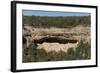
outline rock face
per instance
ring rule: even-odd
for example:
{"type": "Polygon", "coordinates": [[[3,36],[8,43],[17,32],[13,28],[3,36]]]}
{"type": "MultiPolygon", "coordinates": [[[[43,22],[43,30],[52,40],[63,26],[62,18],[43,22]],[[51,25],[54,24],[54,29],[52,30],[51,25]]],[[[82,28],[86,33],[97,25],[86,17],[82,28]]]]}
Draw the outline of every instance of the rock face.
{"type": "Polygon", "coordinates": [[[60,52],[58,51],[68,52],[66,51],[70,48],[76,48],[78,44],[79,43],[69,43],[65,44],[55,43],[49,43],[43,42],[45,43],[39,44],[38,45],[37,49],[43,49],[47,51],[48,52],[53,51],[60,52]]]}
{"type": "Polygon", "coordinates": [[[76,40],[64,38],[56,37],[45,37],[43,38],[34,40],[34,43],[37,44],[42,44],[44,42],[51,43],[55,43],[53,42],[62,44],[73,43],[77,43],[79,41],[76,40]]]}
{"type": "Polygon", "coordinates": [[[58,51],[62,50],[63,51],[68,51],[65,49],[72,48],[73,48],[77,46],[77,44],[81,41],[79,40],[84,40],[86,42],[90,42],[88,43],[92,42],[90,40],[90,27],[85,27],[79,26],[75,27],[68,29],[70,28],[35,28],[31,26],[24,26],[23,33],[23,39],[24,43],[25,41],[27,42],[22,44],[27,46],[25,47],[28,48],[28,46],[33,44],[37,45],[38,50],[39,49],[43,48],[47,51],[51,51],[53,50],[58,51]]]}

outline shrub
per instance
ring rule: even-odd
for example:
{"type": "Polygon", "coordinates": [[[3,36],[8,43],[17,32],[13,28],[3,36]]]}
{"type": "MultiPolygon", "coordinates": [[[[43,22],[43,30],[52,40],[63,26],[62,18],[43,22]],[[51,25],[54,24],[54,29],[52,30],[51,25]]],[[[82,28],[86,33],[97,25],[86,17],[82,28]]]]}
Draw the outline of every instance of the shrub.
{"type": "Polygon", "coordinates": [[[43,49],[38,49],[36,48],[38,47],[33,45],[28,48],[23,50],[23,62],[38,62],[51,61],[55,61],[70,60],[81,60],[90,59],[91,57],[91,49],[89,48],[91,48],[89,43],[85,43],[82,41],[80,41],[80,42],[76,48],[69,48],[67,51],[67,52],[60,51],[58,52],[53,51],[47,52],[43,49]]]}

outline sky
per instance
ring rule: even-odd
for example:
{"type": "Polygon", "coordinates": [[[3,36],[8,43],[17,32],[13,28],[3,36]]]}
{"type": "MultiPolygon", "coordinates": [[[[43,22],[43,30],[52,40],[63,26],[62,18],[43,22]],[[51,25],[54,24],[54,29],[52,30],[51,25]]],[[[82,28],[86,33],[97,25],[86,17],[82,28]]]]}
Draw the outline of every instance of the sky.
{"type": "Polygon", "coordinates": [[[89,16],[91,14],[89,13],[84,13],[80,12],[82,13],[78,12],[66,12],[52,11],[46,11],[32,10],[23,10],[23,15],[26,16],[89,16]]]}

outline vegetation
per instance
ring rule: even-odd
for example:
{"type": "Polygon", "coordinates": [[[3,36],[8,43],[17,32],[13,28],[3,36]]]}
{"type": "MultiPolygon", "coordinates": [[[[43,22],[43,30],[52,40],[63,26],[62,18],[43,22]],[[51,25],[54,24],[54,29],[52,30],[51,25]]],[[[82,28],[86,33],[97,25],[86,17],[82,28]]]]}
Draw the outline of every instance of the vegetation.
{"type": "Polygon", "coordinates": [[[91,57],[91,51],[90,47],[91,49],[90,44],[86,43],[85,43],[82,41],[81,41],[76,48],[70,48],[66,51],[68,52],[59,51],[59,52],[52,51],[47,53],[44,49],[37,49],[37,47],[33,45],[32,45],[28,48],[23,50],[23,62],[37,62],[52,61],[56,61],[71,60],[81,60],[90,59],[91,57]]]}
{"type": "MultiPolygon", "coordinates": [[[[90,59],[91,57],[91,45],[88,43],[83,42],[85,41],[80,41],[80,42],[76,48],[70,48],[66,51],[68,52],[61,51],[57,52],[56,51],[52,51],[48,52],[43,49],[43,48],[41,49],[37,49],[37,46],[33,44],[32,44],[26,48],[23,47],[23,56],[22,58],[24,59],[22,59],[24,63],[29,62],[38,62],[53,61],[62,61],[67,60],[65,61],[72,60],[81,60],[90,59]]],[[[52,17],[48,16],[23,16],[23,28],[25,25],[38,28],[48,28],[52,27],[61,28],[70,28],[80,25],[78,26],[82,26],[84,27],[89,26],[90,28],[91,20],[90,22],[91,18],[90,16],[54,16],[56,17],[50,16],[52,17]]],[[[54,40],[55,39],[57,42],[57,38],[56,40],[54,37],[53,42],[54,40]]],[[[50,41],[49,42],[52,40],[49,38],[50,41]]],[[[36,39],[35,42],[37,43],[36,39]]],[[[42,34],[45,35],[45,34],[46,33],[42,34]]],[[[68,36],[70,35],[65,35],[68,36]]],[[[41,40],[40,43],[42,42],[41,40]]],[[[58,34],[57,36],[59,36],[58,34]]],[[[26,35],[25,37],[27,37],[26,35]]],[[[46,38],[45,40],[47,40],[46,38]]],[[[24,42],[26,42],[25,40],[24,42]]],[[[64,40],[63,41],[64,43],[64,40]]]]}
{"type": "Polygon", "coordinates": [[[39,29],[39,27],[48,28],[54,26],[52,27],[57,27],[64,28],[73,27],[79,25],[86,26],[90,26],[90,21],[91,23],[90,18],[91,20],[90,16],[68,16],[64,17],[63,15],[63,17],[59,16],[54,17],[42,16],[23,16],[23,25],[29,25],[34,27],[38,27],[39,29]]]}

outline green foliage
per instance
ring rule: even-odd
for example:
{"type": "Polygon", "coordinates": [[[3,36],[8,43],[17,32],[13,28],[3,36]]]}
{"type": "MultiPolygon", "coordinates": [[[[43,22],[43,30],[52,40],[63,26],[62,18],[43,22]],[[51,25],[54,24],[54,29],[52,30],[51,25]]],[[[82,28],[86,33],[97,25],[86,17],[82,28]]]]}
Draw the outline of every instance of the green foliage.
{"type": "Polygon", "coordinates": [[[36,54],[37,53],[36,57],[36,61],[42,62],[43,61],[47,61],[48,59],[46,51],[43,49],[37,49],[37,50],[36,54]]]}
{"type": "Polygon", "coordinates": [[[71,48],[69,48],[66,54],[67,54],[66,59],[69,60],[77,60],[90,59],[91,57],[91,48],[89,43],[85,43],[82,41],[80,41],[80,42],[76,48],[75,49],[71,48]]]}
{"type": "Polygon", "coordinates": [[[36,60],[35,57],[36,59],[36,54],[37,50],[35,45],[30,45],[29,48],[23,49],[23,62],[32,62],[36,60]]]}
{"type": "Polygon", "coordinates": [[[37,46],[33,45],[32,45],[28,48],[23,50],[23,62],[37,62],[52,61],[56,61],[71,60],[81,60],[90,59],[91,57],[91,48],[89,43],[85,43],[82,41],[80,41],[80,42],[76,48],[69,48],[67,51],[67,52],[60,51],[58,52],[53,51],[47,52],[43,49],[37,49],[37,46]]]}
{"type": "Polygon", "coordinates": [[[66,56],[66,60],[72,60],[76,59],[75,54],[75,52],[73,48],[69,48],[67,51],[66,56]]]}
{"type": "Polygon", "coordinates": [[[78,25],[86,26],[90,26],[90,21],[91,23],[90,18],[90,16],[72,16],[60,17],[62,16],[55,17],[41,16],[23,16],[23,25],[30,25],[36,27],[40,28],[39,27],[45,28],[46,26],[46,28],[53,27],[58,27],[63,28],[74,27],[78,25]]]}
{"type": "Polygon", "coordinates": [[[91,55],[91,49],[89,48],[91,48],[89,44],[90,43],[83,43],[83,41],[81,41],[76,49],[75,53],[76,52],[75,56],[76,54],[77,59],[90,59],[91,55]]]}

